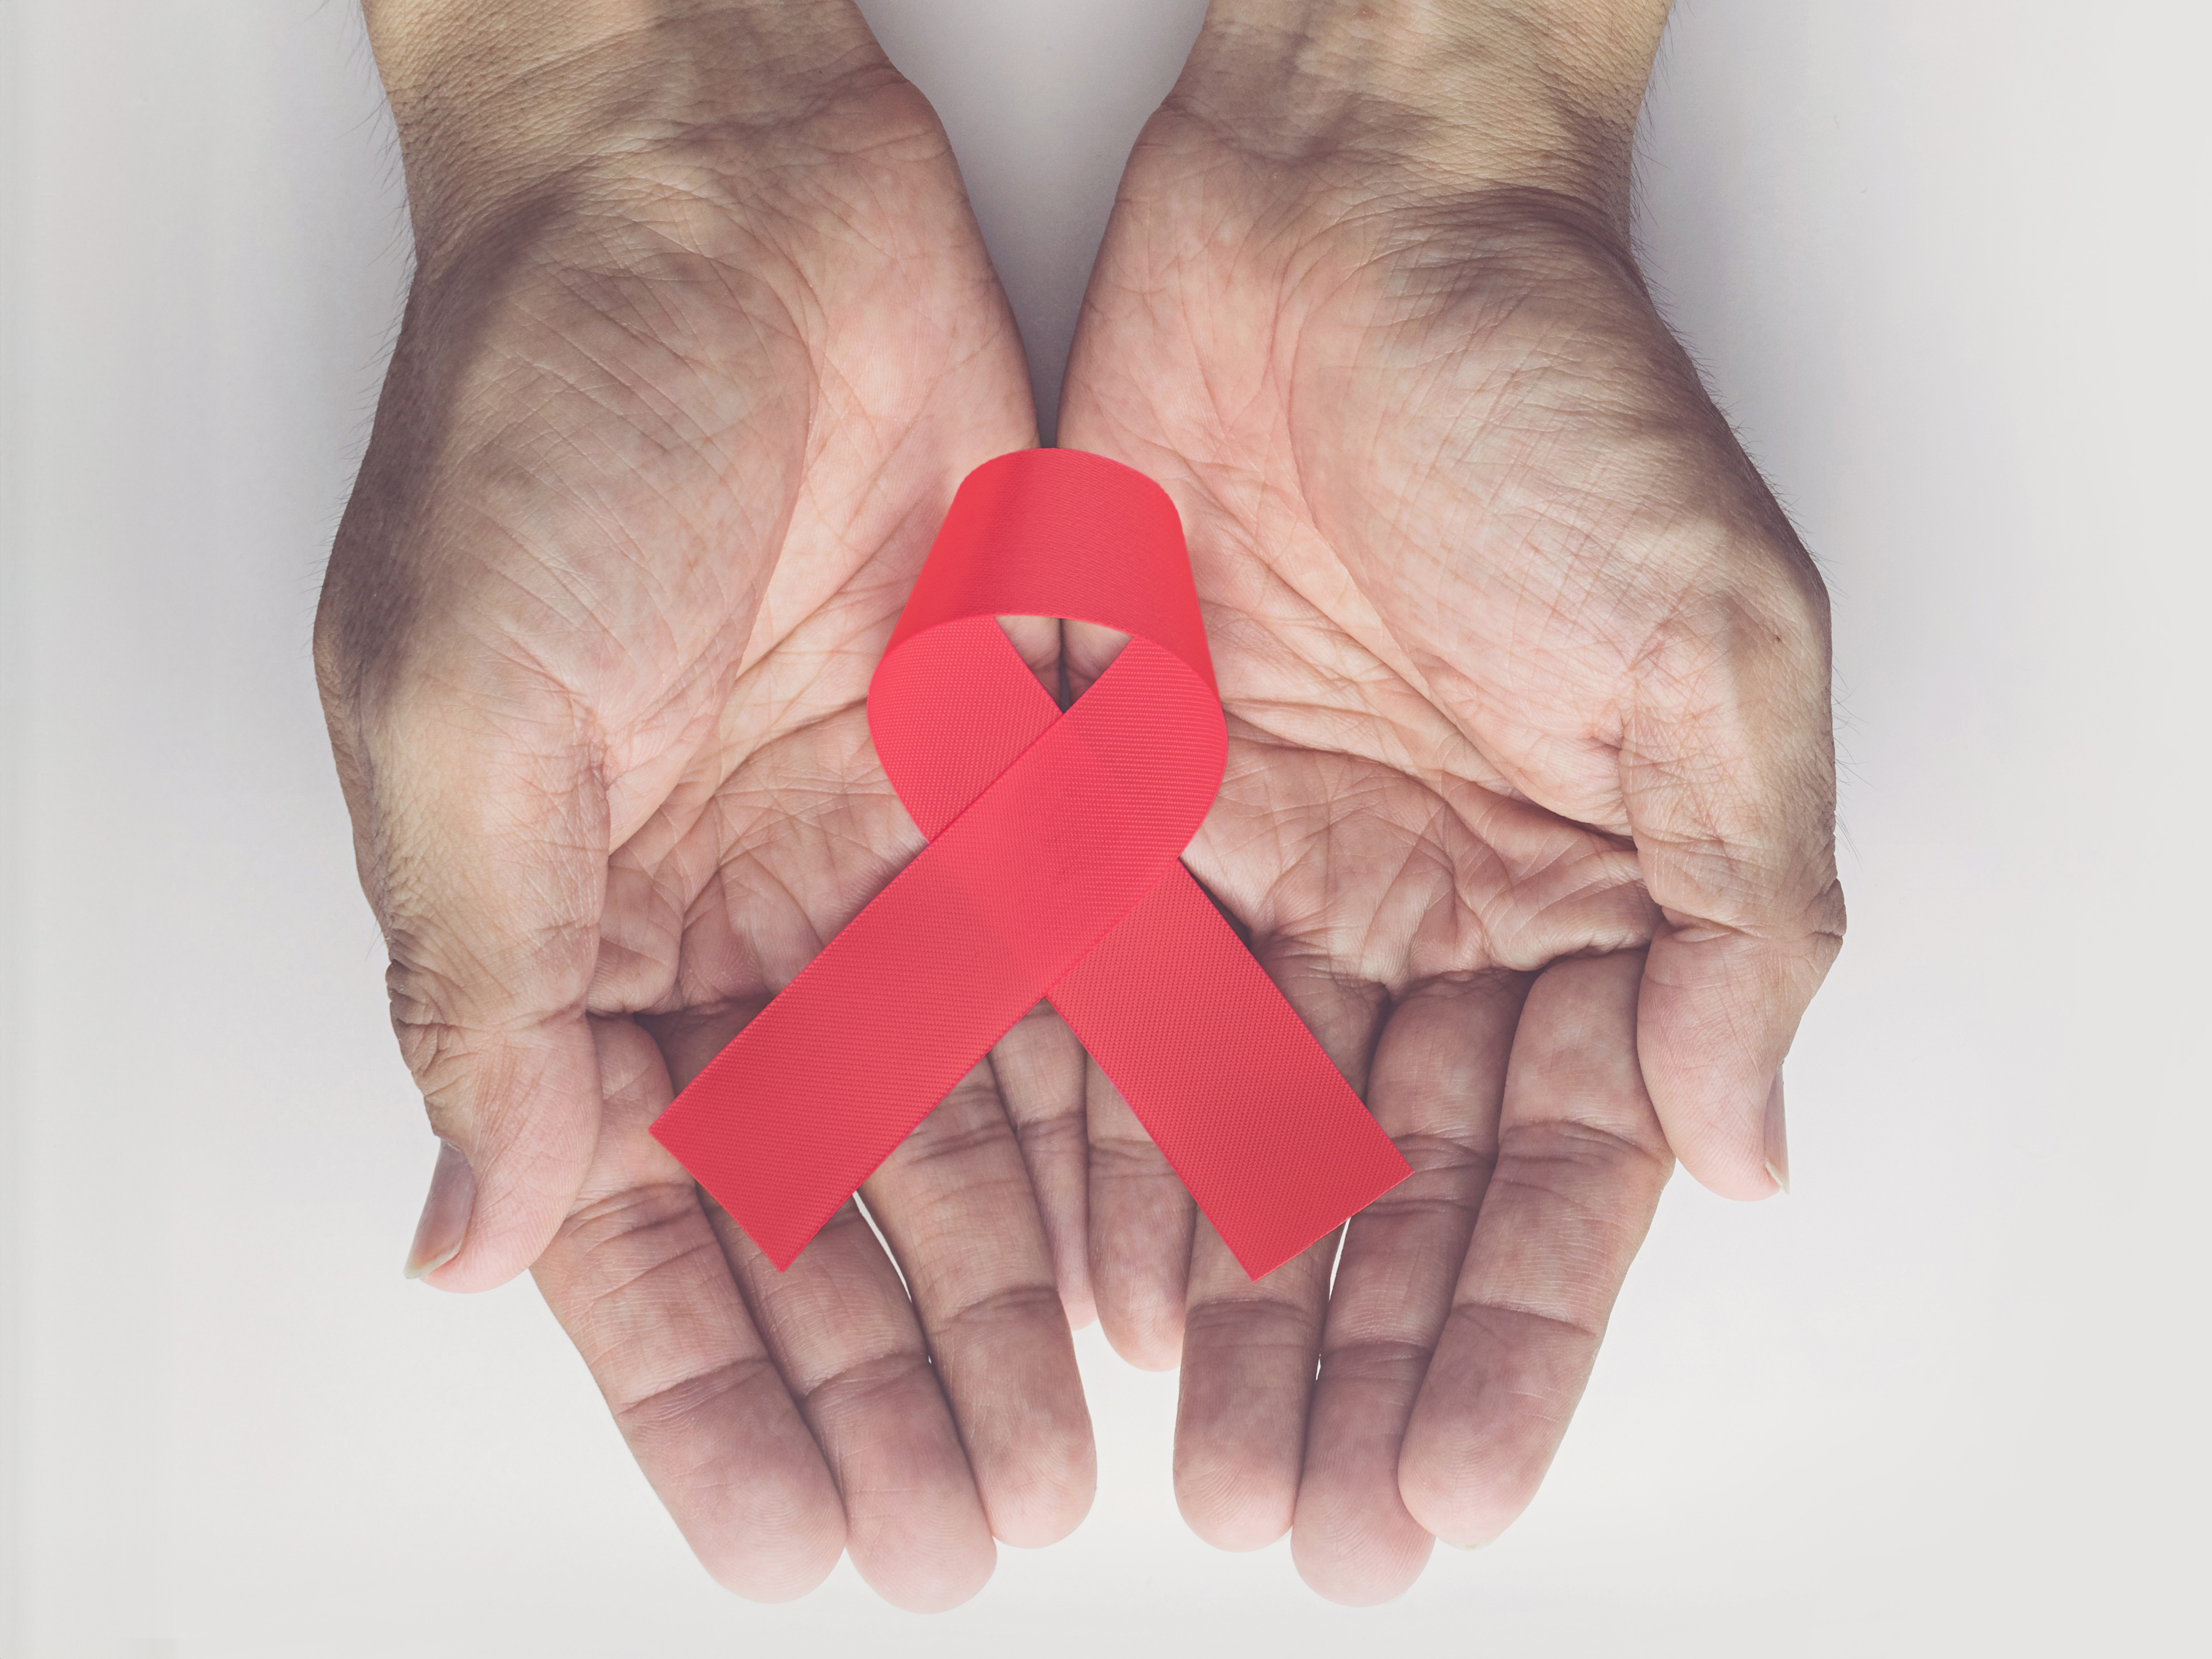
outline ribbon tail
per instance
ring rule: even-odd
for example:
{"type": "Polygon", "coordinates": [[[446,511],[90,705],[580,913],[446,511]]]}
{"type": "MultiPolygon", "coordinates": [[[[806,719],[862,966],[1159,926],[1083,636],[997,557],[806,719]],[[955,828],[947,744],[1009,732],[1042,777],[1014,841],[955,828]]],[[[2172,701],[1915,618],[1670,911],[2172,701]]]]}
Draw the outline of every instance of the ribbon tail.
{"type": "Polygon", "coordinates": [[[1179,862],[1113,933],[1054,985],[1049,997],[1084,1046],[1114,1082],[1243,1267],[1255,1280],[1301,1252],[1410,1175],[1412,1170],[1260,965],[1179,862]]]}

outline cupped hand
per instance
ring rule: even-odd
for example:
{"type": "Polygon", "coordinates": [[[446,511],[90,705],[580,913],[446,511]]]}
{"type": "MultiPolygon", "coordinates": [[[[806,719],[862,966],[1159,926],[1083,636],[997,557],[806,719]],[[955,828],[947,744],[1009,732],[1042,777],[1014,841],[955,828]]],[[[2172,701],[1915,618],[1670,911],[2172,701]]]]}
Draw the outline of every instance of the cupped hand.
{"type": "MultiPolygon", "coordinates": [[[[1325,1595],[1355,1602],[1392,1595],[1418,1575],[1436,1536],[1465,1546],[1492,1538],[1528,1503],[1559,1443],[1674,1159],[1720,1194],[1759,1199],[1786,1178],[1779,1070],[1797,1022],[1839,944],[1826,600],[1814,568],[1653,307],[1627,251],[1622,206],[1633,94],[1591,166],[1516,177],[1468,134],[1474,100],[1376,89],[1376,73],[1426,74],[1358,41],[1266,21],[1241,31],[1212,25],[1132,159],[1088,295],[1060,412],[1063,442],[1122,459],[1164,482],[1183,512],[1231,738],[1224,792],[1187,857],[1416,1169],[1413,1177],[1323,1244],[1255,1285],[1245,1279],[1102,1079],[1091,1077],[1091,1279],[1107,1334],[1139,1364],[1183,1365],[1175,1476],[1185,1516],[1215,1544],[1253,1548],[1291,1531],[1298,1568],[1325,1595]]],[[[1068,673],[1079,682],[1108,645],[1069,629],[1068,673]]]]}
{"type": "MultiPolygon", "coordinates": [[[[862,1188],[890,1253],[851,1204],[781,1276],[645,1131],[661,1107],[921,844],[871,749],[863,708],[868,678],[957,480],[976,463],[1035,441],[1024,362],[939,126],[847,7],[694,7],[687,30],[569,39],[577,12],[371,8],[372,30],[403,135],[419,268],[359,483],[337,541],[317,627],[317,661],[366,888],[389,942],[393,1020],[444,1146],[411,1269],[454,1291],[494,1286],[528,1266],[596,1377],[639,1462],[708,1568],[734,1590],[769,1599],[804,1592],[847,1550],[871,1583],[902,1606],[950,1605],[988,1577],[996,1539],[1031,1546],[1062,1536],[1089,1505],[1094,1455],[1061,1295],[1084,1319],[1081,1053],[1046,1018],[1020,1026],[862,1188]]],[[[1012,628],[1040,672],[1056,679],[1057,627],[1012,628]]]]}

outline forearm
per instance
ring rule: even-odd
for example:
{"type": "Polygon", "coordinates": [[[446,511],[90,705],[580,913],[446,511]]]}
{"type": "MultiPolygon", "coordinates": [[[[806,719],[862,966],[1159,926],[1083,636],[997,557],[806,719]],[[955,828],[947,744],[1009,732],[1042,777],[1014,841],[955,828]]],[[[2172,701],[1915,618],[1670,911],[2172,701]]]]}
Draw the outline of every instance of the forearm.
{"type": "Polygon", "coordinates": [[[1445,172],[1464,184],[1550,192],[1585,204],[1625,228],[1633,127],[1672,0],[1214,0],[1176,93],[1188,109],[1232,132],[1240,145],[1296,154],[1318,145],[1377,153],[1445,172]]]}
{"type": "Polygon", "coordinates": [[[842,76],[890,73],[859,13],[842,0],[800,6],[787,0],[363,0],[372,49],[395,115],[420,258],[506,205],[529,199],[556,179],[782,118],[842,76]]]}

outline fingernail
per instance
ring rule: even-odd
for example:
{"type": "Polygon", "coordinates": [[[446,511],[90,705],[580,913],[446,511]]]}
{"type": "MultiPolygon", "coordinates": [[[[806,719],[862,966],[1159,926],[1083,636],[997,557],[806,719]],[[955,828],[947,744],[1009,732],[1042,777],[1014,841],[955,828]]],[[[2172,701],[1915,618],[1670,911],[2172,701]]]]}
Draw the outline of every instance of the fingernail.
{"type": "Polygon", "coordinates": [[[473,1172],[465,1157],[453,1142],[442,1140],[425,1203],[406,1261],[405,1276],[410,1279],[422,1278],[444,1266],[459,1253],[465,1241],[475,1192],[473,1172]]]}
{"type": "Polygon", "coordinates": [[[1784,1194],[1790,1191],[1790,1170],[1786,1132],[1784,1082],[1778,1070],[1770,1091],[1765,1108],[1764,1127],[1764,1146],[1766,1169],[1784,1194]]]}

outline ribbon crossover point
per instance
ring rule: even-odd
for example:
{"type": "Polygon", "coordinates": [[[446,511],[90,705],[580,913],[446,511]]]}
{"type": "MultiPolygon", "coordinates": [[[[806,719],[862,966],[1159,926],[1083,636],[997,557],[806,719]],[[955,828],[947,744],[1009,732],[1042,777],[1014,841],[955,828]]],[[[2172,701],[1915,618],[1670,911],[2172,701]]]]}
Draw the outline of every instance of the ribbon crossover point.
{"type": "Polygon", "coordinates": [[[781,1269],[968,1071],[1040,1000],[1048,999],[1124,1097],[1244,1269],[1255,1279],[1304,1249],[1411,1173],[1400,1154],[1179,859],[1218,793],[1226,748],[1224,721],[1177,513],[1164,490],[1136,471],[1082,452],[1040,448],[987,462],[962,483],[871,684],[867,714],[882,764],[929,843],[678,1097],[651,1131],[781,1269]],[[1018,614],[1094,622],[1131,636],[1098,681],[1064,712],[1016,652],[996,618],[1018,614]]]}

